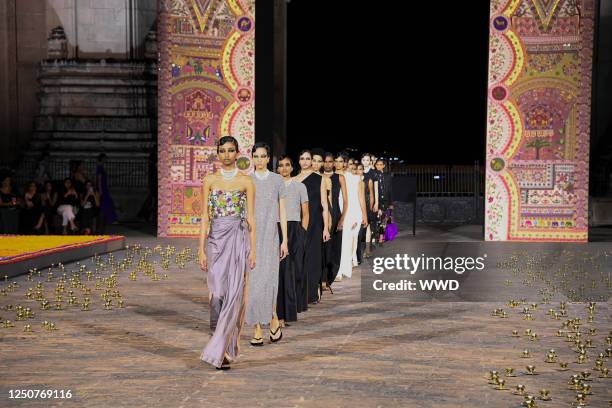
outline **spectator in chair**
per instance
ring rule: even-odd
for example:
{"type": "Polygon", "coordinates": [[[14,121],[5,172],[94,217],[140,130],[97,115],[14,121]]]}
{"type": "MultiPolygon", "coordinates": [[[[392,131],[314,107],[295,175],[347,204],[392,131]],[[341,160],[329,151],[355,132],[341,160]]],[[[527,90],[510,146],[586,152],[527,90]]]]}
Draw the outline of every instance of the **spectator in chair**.
{"type": "Polygon", "coordinates": [[[29,182],[23,198],[23,209],[21,213],[21,229],[24,234],[28,234],[41,235],[44,224],[45,215],[43,206],[36,182],[33,181],[29,182]]]}
{"type": "Polygon", "coordinates": [[[57,213],[58,193],[55,189],[54,185],[52,181],[49,180],[44,183],[44,188],[41,194],[41,200],[43,207],[43,211],[45,216],[44,220],[46,233],[49,234],[52,228],[52,222],[53,218],[57,213]]]}
{"type": "Polygon", "coordinates": [[[0,177],[0,233],[7,234],[17,234],[19,230],[19,200],[13,189],[12,179],[10,175],[6,174],[0,177]]]}
{"type": "Polygon", "coordinates": [[[99,193],[95,191],[92,182],[88,180],[85,184],[85,194],[81,196],[81,209],[79,212],[80,226],[83,235],[90,235],[96,230],[95,225],[96,218],[98,214],[100,205],[100,200],[99,193]]]}
{"type": "Polygon", "coordinates": [[[64,180],[64,187],[63,191],[60,195],[57,212],[62,216],[62,234],[66,234],[68,225],[69,225],[72,232],[76,232],[78,228],[75,223],[75,215],[78,209],[79,203],[79,199],[70,177],[64,180]]]}

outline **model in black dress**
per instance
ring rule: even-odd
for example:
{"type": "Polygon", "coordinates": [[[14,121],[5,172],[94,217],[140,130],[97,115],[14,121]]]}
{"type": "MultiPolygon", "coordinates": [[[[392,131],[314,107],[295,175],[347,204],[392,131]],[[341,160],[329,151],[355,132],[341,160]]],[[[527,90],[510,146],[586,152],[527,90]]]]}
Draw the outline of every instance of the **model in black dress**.
{"type": "MultiPolygon", "coordinates": [[[[348,205],[346,187],[344,176],[340,174],[335,173],[336,159],[331,153],[326,153],[324,161],[324,174],[328,196],[328,200],[330,216],[329,218],[330,230],[330,240],[324,244],[324,267],[325,265],[324,277],[328,287],[330,287],[336,278],[340,266],[342,242],[342,234],[343,214],[347,211],[348,205]],[[342,193],[342,202],[340,199],[342,193]]],[[[345,157],[339,154],[337,160],[341,171],[344,167],[345,157]]]]}
{"type": "Polygon", "coordinates": [[[301,170],[296,179],[304,184],[307,189],[309,205],[309,224],[306,236],[304,264],[304,270],[307,276],[308,292],[308,303],[317,303],[321,295],[321,284],[323,281],[323,260],[322,255],[323,247],[323,243],[329,240],[328,210],[325,185],[321,175],[312,171],[312,156],[310,151],[306,150],[301,153],[299,162],[301,170]]]}

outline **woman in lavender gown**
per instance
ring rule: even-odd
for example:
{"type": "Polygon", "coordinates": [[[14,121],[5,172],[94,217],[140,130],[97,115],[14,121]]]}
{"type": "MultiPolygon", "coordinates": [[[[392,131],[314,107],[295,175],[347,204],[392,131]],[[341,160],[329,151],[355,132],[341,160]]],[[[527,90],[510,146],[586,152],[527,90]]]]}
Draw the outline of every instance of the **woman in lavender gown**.
{"type": "Polygon", "coordinates": [[[224,136],[218,141],[217,150],[222,166],[218,173],[208,175],[204,178],[202,199],[207,201],[202,216],[199,250],[199,261],[201,269],[206,271],[209,294],[211,338],[201,354],[200,359],[219,369],[228,369],[230,363],[238,357],[240,335],[244,322],[246,308],[249,271],[255,267],[256,250],[255,239],[255,187],[251,177],[239,174],[236,165],[238,146],[236,139],[230,136],[224,136]]]}

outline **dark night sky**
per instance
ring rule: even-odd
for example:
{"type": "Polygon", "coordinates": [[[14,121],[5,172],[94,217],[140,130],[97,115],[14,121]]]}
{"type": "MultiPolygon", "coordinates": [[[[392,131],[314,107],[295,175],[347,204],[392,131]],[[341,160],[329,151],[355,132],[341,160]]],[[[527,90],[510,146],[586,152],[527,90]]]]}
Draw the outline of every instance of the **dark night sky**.
{"type": "Polygon", "coordinates": [[[451,1],[442,3],[430,1],[417,5],[409,1],[410,9],[394,9],[393,2],[374,2],[365,7],[350,6],[350,2],[326,2],[311,0],[292,0],[288,5],[288,100],[288,153],[297,154],[300,148],[320,146],[335,152],[350,145],[362,151],[390,151],[413,164],[438,163],[461,164],[483,159],[484,154],[486,106],[489,0],[466,2],[451,1]],[[333,3],[343,5],[345,9],[329,7],[333,3]]]}

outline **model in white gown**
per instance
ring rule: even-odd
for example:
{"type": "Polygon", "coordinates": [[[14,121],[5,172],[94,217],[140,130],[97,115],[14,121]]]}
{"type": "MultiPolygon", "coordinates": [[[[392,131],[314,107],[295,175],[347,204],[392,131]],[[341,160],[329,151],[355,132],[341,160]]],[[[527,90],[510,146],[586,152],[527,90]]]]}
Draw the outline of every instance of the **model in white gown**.
{"type": "MultiPolygon", "coordinates": [[[[338,278],[345,277],[352,277],[352,272],[353,263],[357,258],[353,259],[354,247],[357,243],[358,236],[363,218],[363,210],[365,207],[363,200],[363,184],[359,176],[346,171],[344,174],[346,185],[348,201],[348,206],[346,214],[344,217],[342,237],[341,260],[338,274],[338,278]]],[[[340,196],[340,208],[343,205],[342,196],[340,196]]]]}

